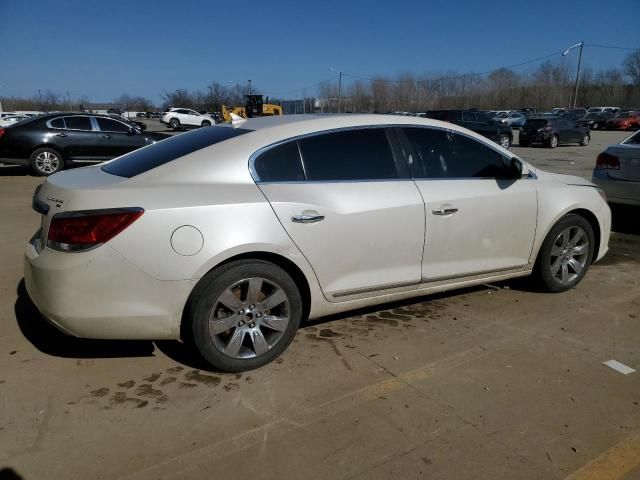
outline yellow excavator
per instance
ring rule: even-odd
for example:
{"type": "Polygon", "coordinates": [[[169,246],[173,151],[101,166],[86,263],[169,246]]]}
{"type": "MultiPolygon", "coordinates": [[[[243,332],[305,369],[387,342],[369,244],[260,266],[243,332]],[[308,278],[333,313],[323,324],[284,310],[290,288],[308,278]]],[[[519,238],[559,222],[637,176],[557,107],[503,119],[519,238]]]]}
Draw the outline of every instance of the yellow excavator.
{"type": "Polygon", "coordinates": [[[229,107],[222,105],[222,112],[223,121],[230,123],[232,122],[232,118],[231,113],[243,118],[250,118],[264,116],[283,115],[283,110],[281,106],[273,104],[264,103],[263,95],[250,94],[252,95],[245,95],[246,101],[244,106],[229,107]]]}

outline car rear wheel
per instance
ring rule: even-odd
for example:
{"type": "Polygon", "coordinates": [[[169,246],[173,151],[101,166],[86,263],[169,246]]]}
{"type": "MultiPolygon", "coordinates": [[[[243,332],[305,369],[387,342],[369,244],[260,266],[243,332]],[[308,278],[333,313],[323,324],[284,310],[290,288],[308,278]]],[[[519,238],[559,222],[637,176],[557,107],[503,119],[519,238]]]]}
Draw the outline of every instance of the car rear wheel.
{"type": "Polygon", "coordinates": [[[58,151],[51,148],[41,148],[36,150],[31,154],[30,163],[33,173],[39,176],[49,176],[64,169],[64,161],[61,154],[58,151]]]}
{"type": "Polygon", "coordinates": [[[599,129],[600,125],[598,124],[600,123],[594,122],[592,126],[592,129],[596,130],[599,129]]]}
{"type": "Polygon", "coordinates": [[[590,137],[588,134],[584,134],[582,140],[580,141],[580,145],[582,146],[586,146],[588,145],[590,141],[590,137]]]}
{"type": "Polygon", "coordinates": [[[203,127],[211,126],[211,122],[207,121],[203,121],[201,125],[203,127]]]}
{"type": "Polygon", "coordinates": [[[534,275],[543,289],[549,292],[560,292],[568,290],[576,286],[582,279],[586,273],[591,263],[594,252],[594,233],[590,224],[584,217],[574,214],[569,214],[559,220],[546,237],[541,247],[534,269],[534,275]]]}
{"type": "Polygon", "coordinates": [[[502,147],[506,149],[509,149],[511,145],[511,139],[508,135],[504,134],[501,134],[498,138],[498,139],[497,143],[502,147]]]}
{"type": "Polygon", "coordinates": [[[176,131],[180,130],[181,124],[180,126],[180,121],[176,118],[172,118],[169,123],[170,123],[170,127],[175,131],[176,131]]]}
{"type": "Polygon", "coordinates": [[[530,146],[529,142],[521,140],[519,142],[519,146],[522,147],[528,147],[530,146]]]}
{"type": "Polygon", "coordinates": [[[558,136],[557,135],[553,135],[547,142],[547,147],[552,148],[552,149],[557,147],[559,142],[558,140],[558,136]]]}
{"type": "Polygon", "coordinates": [[[272,361],[284,352],[296,334],[303,314],[302,298],[296,284],[289,274],[275,264],[260,260],[241,260],[222,266],[206,275],[194,292],[187,317],[191,324],[191,334],[194,345],[205,360],[216,369],[229,372],[240,372],[257,368],[272,361]]]}

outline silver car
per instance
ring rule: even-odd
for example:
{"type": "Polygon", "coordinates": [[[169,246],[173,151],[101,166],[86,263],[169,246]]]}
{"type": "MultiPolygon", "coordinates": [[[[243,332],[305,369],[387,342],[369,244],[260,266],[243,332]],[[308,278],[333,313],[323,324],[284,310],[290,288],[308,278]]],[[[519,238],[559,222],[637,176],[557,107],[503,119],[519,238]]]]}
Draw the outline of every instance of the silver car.
{"type": "Polygon", "coordinates": [[[597,157],[596,165],[593,171],[592,181],[605,191],[610,203],[640,206],[640,130],[618,144],[611,145],[597,157]]]}

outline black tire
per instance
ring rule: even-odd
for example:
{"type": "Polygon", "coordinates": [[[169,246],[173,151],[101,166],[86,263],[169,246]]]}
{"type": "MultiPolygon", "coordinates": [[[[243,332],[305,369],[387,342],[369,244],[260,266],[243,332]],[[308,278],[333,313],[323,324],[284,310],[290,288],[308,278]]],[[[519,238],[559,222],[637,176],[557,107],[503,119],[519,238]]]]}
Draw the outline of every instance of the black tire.
{"type": "Polygon", "coordinates": [[[582,140],[578,143],[582,146],[587,146],[590,142],[590,135],[588,134],[584,134],[582,140]]]}
{"type": "Polygon", "coordinates": [[[557,135],[553,135],[549,140],[545,142],[546,147],[549,148],[553,149],[557,147],[559,142],[558,136],[557,135]]]}
{"type": "Polygon", "coordinates": [[[204,127],[211,126],[211,122],[205,120],[205,121],[202,122],[201,127],[204,127]]]}
{"type": "Polygon", "coordinates": [[[170,127],[175,131],[176,131],[180,130],[181,126],[180,121],[176,118],[172,118],[169,123],[170,127]]]}
{"type": "Polygon", "coordinates": [[[524,147],[525,148],[530,146],[530,144],[528,142],[524,141],[519,141],[519,145],[520,147],[524,147]]]}
{"type": "Polygon", "coordinates": [[[47,147],[37,149],[30,155],[30,166],[33,173],[38,176],[49,176],[63,170],[65,166],[64,160],[61,154],[55,149],[47,147]]]}
{"type": "Polygon", "coordinates": [[[496,142],[501,146],[506,149],[509,149],[511,145],[511,138],[509,135],[505,134],[500,134],[496,142]]]}
{"type": "Polygon", "coordinates": [[[598,122],[594,122],[592,126],[592,129],[595,130],[599,129],[599,125],[600,126],[598,122]]]}
{"type": "MultiPolygon", "coordinates": [[[[303,313],[303,302],[299,291],[294,281],[288,273],[276,265],[266,261],[249,259],[231,262],[210,272],[199,282],[191,296],[185,320],[191,323],[187,331],[193,344],[205,361],[218,370],[229,372],[239,372],[251,370],[268,364],[284,352],[293,339],[299,327],[303,313]],[[237,307],[248,313],[242,315],[228,308],[229,313],[218,318],[222,320],[232,317],[245,321],[237,324],[232,320],[226,331],[216,334],[210,332],[210,317],[221,307],[226,308],[220,300],[222,295],[229,292],[231,287],[254,278],[259,278],[263,280],[262,286],[275,287],[283,292],[287,303],[279,303],[279,307],[285,308],[287,315],[275,313],[273,308],[266,309],[262,315],[258,301],[249,315],[249,291],[241,292],[242,286],[237,287],[239,296],[246,295],[246,307],[237,307]],[[281,331],[272,330],[265,324],[258,324],[270,315],[289,317],[288,325],[281,331]],[[255,330],[260,330],[262,339],[276,339],[266,352],[257,355],[252,337],[255,330]],[[235,357],[224,353],[223,348],[228,348],[237,332],[241,340],[241,344],[235,357]],[[246,358],[237,358],[242,354],[246,358]]],[[[243,303],[238,297],[232,301],[243,303]]],[[[267,300],[265,295],[260,302],[267,300]]]]}
{"type": "Polygon", "coordinates": [[[560,219],[553,227],[548,234],[543,243],[538,254],[534,268],[533,274],[534,278],[542,290],[553,293],[562,292],[575,287],[582,279],[586,273],[592,261],[594,252],[595,238],[593,230],[590,223],[582,216],[575,214],[568,214],[560,219]],[[586,249],[586,255],[582,269],[571,281],[564,283],[555,277],[552,271],[552,259],[556,257],[562,266],[561,256],[553,255],[552,250],[561,233],[572,227],[576,227],[583,230],[588,240],[588,245],[586,249]]]}

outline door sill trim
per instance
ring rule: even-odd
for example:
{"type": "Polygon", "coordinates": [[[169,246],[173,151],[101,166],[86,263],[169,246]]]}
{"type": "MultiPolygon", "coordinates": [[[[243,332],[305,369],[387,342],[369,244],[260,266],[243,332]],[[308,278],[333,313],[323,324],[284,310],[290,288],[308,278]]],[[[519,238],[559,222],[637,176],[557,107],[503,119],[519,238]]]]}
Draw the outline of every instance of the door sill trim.
{"type": "Polygon", "coordinates": [[[502,274],[523,272],[531,269],[529,264],[525,264],[519,266],[504,268],[485,270],[472,273],[468,273],[436,277],[424,278],[422,280],[420,286],[446,281],[465,279],[472,279],[476,277],[492,276],[496,274],[502,274]]]}

